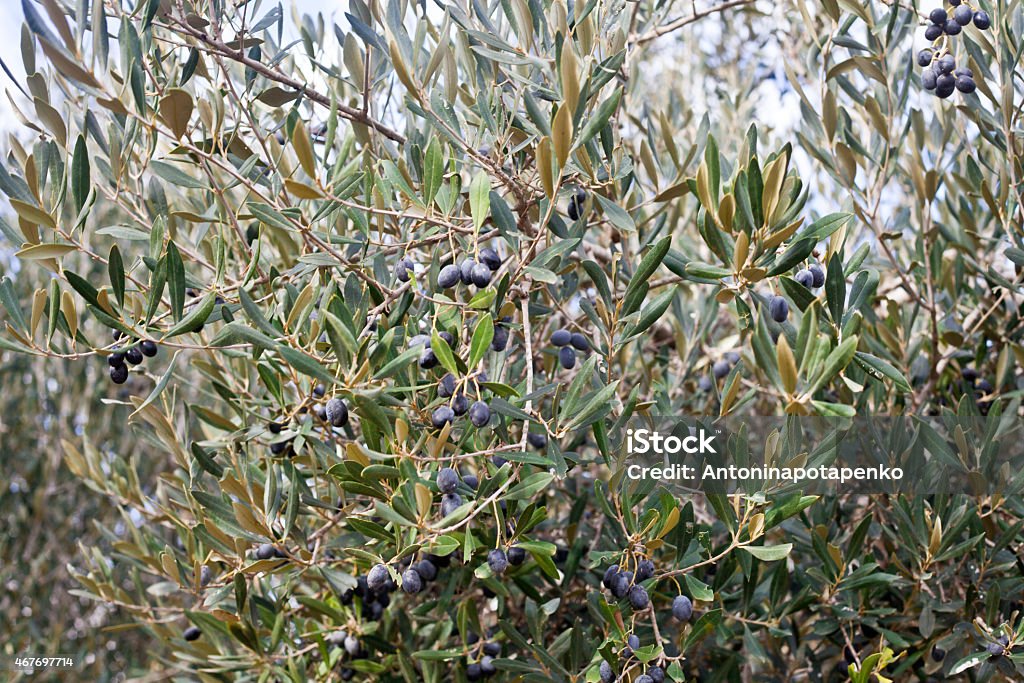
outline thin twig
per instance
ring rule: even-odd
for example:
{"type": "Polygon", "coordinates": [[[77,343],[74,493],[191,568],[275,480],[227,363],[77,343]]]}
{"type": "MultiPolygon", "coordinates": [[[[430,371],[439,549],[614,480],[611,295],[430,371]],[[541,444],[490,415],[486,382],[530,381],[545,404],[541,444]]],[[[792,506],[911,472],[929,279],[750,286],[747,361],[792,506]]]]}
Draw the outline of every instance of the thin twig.
{"type": "Polygon", "coordinates": [[[709,15],[745,5],[753,4],[756,0],[731,0],[703,11],[695,11],[692,15],[681,17],[638,36],[632,36],[630,42],[636,45],[641,45],[656,39],[666,34],[693,23],[709,15]]]}

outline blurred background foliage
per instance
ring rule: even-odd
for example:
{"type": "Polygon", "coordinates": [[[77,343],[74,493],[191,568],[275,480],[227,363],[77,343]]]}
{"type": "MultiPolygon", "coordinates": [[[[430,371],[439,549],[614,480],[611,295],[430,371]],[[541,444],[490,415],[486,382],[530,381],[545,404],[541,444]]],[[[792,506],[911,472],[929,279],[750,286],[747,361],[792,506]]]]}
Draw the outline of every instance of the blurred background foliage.
{"type": "Polygon", "coordinates": [[[922,94],[914,60],[928,8],[888,2],[634,2],[350,3],[334,18],[264,2],[24,0],[20,71],[8,68],[17,131],[7,137],[0,188],[7,199],[0,347],[5,488],[0,492],[3,654],[72,654],[80,661],[67,680],[182,675],[209,680],[467,680],[489,641],[500,680],[599,680],[602,660],[632,682],[656,665],[678,680],[1020,680],[1021,501],[1015,490],[982,497],[685,497],[623,482],[614,435],[633,415],[941,415],[968,470],[981,435],[957,424],[1019,414],[1024,201],[1020,2],[982,3],[995,19],[988,33],[969,28],[946,45],[978,76],[978,92],[939,102],[922,94]],[[357,579],[381,561],[398,571],[426,554],[455,556],[421,595],[351,596],[357,579]],[[432,425],[448,370],[493,413],[488,426],[432,425]],[[632,570],[649,557],[651,610],[616,600],[599,587],[609,563],[632,570]],[[488,247],[500,255],[487,286],[440,291],[440,270],[488,247]],[[108,357],[135,338],[158,341],[158,355],[134,365],[124,385],[109,382],[108,357]],[[460,503],[440,510],[436,471],[444,463],[461,469],[460,503]],[[490,549],[515,545],[529,552],[524,564],[497,578],[484,559],[490,549]],[[548,340],[558,327],[584,334],[591,349],[564,361],[548,340]],[[328,397],[344,398],[352,415],[346,425],[328,425],[319,413],[328,397]],[[698,605],[691,624],[670,619],[676,593],[698,605]],[[826,273],[822,288],[799,284],[800,271],[815,263],[826,273]],[[436,368],[425,362],[414,335],[430,334],[436,368]],[[397,276],[401,257],[416,262],[412,278],[397,276]],[[288,557],[254,555],[266,543],[288,557]]]}
{"type": "MultiPolygon", "coordinates": [[[[77,562],[80,552],[110,552],[112,538],[123,536],[130,518],[116,501],[99,495],[88,484],[70,475],[62,459],[62,440],[80,441],[86,434],[99,449],[140,460],[142,477],[156,477],[163,465],[145,456],[137,441],[127,437],[124,421],[115,407],[101,403],[110,393],[103,365],[54,359],[44,363],[21,354],[5,354],[0,369],[0,386],[4,387],[0,426],[0,439],[4,454],[4,485],[0,493],[0,551],[5,559],[0,565],[0,610],[3,638],[4,676],[13,676],[9,666],[19,653],[72,655],[81,666],[65,677],[69,680],[114,680],[119,673],[144,668],[148,643],[134,631],[109,631],[117,619],[118,607],[74,596],[80,586],[68,573],[67,564],[77,562]]],[[[52,672],[35,674],[45,679],[53,676],[52,672]]]]}

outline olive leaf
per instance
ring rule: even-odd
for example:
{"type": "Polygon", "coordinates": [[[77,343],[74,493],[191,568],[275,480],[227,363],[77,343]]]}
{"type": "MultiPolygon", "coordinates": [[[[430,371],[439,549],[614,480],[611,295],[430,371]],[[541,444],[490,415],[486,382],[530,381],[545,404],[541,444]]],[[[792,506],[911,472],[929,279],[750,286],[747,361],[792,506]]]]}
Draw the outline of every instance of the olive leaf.
{"type": "Polygon", "coordinates": [[[474,329],[471,341],[468,367],[472,369],[476,367],[484,357],[494,337],[494,326],[493,321],[490,315],[485,313],[478,320],[474,329]]]}

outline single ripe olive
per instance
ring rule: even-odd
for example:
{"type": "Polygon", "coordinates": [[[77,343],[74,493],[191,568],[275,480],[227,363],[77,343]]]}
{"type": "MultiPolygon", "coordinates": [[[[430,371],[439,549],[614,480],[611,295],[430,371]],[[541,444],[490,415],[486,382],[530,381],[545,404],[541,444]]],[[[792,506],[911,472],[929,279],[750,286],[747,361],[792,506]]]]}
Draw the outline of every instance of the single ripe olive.
{"type": "Polygon", "coordinates": [[[111,366],[109,369],[109,373],[111,381],[118,385],[123,384],[127,381],[129,373],[127,366],[122,364],[123,365],[111,366]]]}
{"type": "Polygon", "coordinates": [[[502,261],[496,250],[490,247],[485,247],[480,250],[478,255],[480,259],[491,271],[495,271],[499,269],[502,263],[502,261]]]}
{"type": "Polygon", "coordinates": [[[572,335],[567,329],[557,329],[552,334],[550,340],[553,345],[557,347],[562,347],[571,343],[572,335]]]}

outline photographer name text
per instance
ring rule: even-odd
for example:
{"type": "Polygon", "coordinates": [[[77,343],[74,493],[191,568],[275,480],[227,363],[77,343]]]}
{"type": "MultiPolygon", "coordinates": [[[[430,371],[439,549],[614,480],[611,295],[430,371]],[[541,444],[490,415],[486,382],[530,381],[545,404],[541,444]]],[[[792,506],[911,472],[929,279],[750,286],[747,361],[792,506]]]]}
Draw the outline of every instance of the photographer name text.
{"type": "MultiPolygon", "coordinates": [[[[651,479],[660,481],[707,482],[732,482],[755,481],[791,483],[813,481],[831,481],[840,483],[871,481],[901,481],[905,475],[902,468],[882,465],[860,466],[834,466],[824,465],[805,467],[761,465],[744,466],[736,465],[665,463],[658,465],[632,463],[626,467],[626,476],[635,480],[651,479]]],[[[627,452],[631,456],[716,455],[715,442],[716,435],[700,430],[686,437],[665,436],[656,431],[643,429],[631,430],[627,430],[627,452]]]]}

